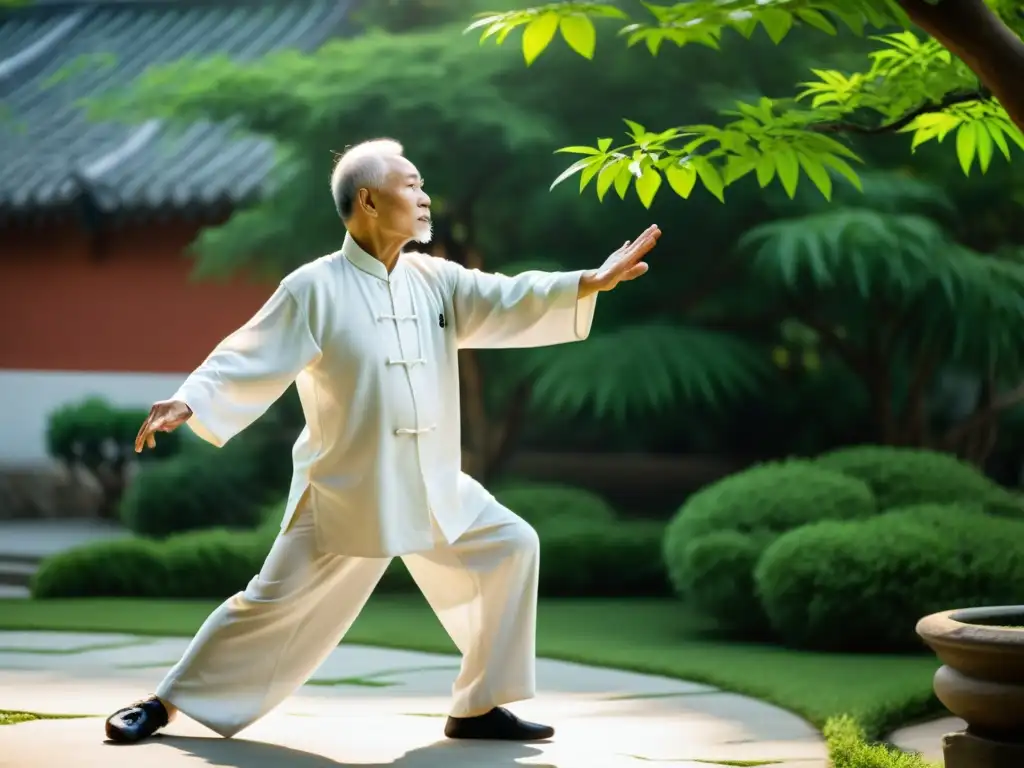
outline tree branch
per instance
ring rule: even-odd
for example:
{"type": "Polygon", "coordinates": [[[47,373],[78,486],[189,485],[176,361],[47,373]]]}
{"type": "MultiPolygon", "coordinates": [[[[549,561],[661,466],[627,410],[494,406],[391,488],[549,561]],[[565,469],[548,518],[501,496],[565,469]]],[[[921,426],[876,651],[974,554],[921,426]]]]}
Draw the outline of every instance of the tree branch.
{"type": "Polygon", "coordinates": [[[1002,105],[1014,123],[1024,131],[1024,41],[1000,19],[983,0],[897,0],[912,21],[937,40],[967,65],[1002,105]]]}
{"type": "Polygon", "coordinates": [[[954,91],[947,94],[944,98],[937,102],[928,102],[906,113],[894,121],[875,126],[868,126],[850,122],[831,122],[812,124],[809,128],[815,132],[830,133],[851,133],[863,135],[872,135],[896,132],[904,128],[921,115],[938,112],[953,106],[974,101],[982,101],[991,98],[991,94],[986,88],[967,91],[954,91]]]}
{"type": "Polygon", "coordinates": [[[1015,388],[996,398],[988,405],[980,409],[948,431],[942,441],[945,446],[949,447],[953,446],[971,432],[981,427],[1004,411],[1024,401],[1024,382],[1015,388]]]}

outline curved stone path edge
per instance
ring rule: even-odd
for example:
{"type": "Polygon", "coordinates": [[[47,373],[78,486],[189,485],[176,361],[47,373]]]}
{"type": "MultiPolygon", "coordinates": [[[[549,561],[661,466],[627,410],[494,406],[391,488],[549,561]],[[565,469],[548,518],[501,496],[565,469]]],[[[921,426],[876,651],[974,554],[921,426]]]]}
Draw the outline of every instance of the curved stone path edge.
{"type": "Polygon", "coordinates": [[[615,768],[624,767],[705,768],[716,765],[769,765],[781,768],[826,768],[825,744],[815,728],[792,713],[763,702],[697,683],[552,660],[538,660],[538,697],[509,706],[516,714],[557,727],[553,741],[528,745],[446,741],[442,731],[458,657],[344,644],[335,650],[310,681],[272,713],[232,739],[224,739],[182,715],[160,737],[134,746],[114,746],[104,740],[102,720],[108,713],[149,693],[186,648],[189,639],[47,632],[0,632],[0,710],[38,713],[42,718],[0,727],[0,767],[47,768],[73,761],[76,766],[175,768],[205,764],[225,766],[311,768],[434,768],[539,766],[543,768],[615,768]],[[50,720],[53,715],[80,716],[50,720]]]}

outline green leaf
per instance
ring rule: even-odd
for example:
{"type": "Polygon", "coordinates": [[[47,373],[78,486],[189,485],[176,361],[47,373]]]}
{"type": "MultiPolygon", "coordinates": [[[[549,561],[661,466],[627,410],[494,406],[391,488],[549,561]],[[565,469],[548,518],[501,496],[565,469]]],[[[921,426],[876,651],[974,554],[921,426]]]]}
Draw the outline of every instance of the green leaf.
{"type": "Polygon", "coordinates": [[[780,181],[788,197],[792,199],[795,195],[798,184],[799,174],[799,166],[797,157],[794,151],[788,147],[784,147],[773,153],[773,157],[780,181]]]}
{"type": "Polygon", "coordinates": [[[625,118],[624,121],[630,130],[630,136],[636,141],[639,137],[644,135],[647,131],[643,126],[636,122],[625,118]]]}
{"type": "Polygon", "coordinates": [[[602,138],[598,140],[597,147],[602,152],[607,152],[610,147],[612,143],[612,138],[602,138]]]}
{"type": "Polygon", "coordinates": [[[592,161],[581,171],[579,191],[582,192],[603,166],[602,158],[598,157],[594,157],[592,161]]]}
{"type": "Polygon", "coordinates": [[[834,25],[820,12],[812,9],[796,10],[796,15],[804,22],[830,35],[836,35],[837,31],[834,25]]]}
{"type": "Polygon", "coordinates": [[[552,183],[549,188],[549,191],[554,189],[557,185],[568,178],[575,173],[585,168],[597,158],[592,157],[588,157],[577,161],[563,171],[552,183]]]}
{"type": "Polygon", "coordinates": [[[545,50],[552,40],[559,26],[559,15],[552,11],[548,11],[530,22],[524,31],[522,44],[525,61],[528,66],[545,50]]]}
{"type": "Polygon", "coordinates": [[[824,155],[819,158],[824,165],[833,169],[846,179],[859,191],[863,192],[863,185],[858,175],[850,165],[844,159],[829,155],[824,155]]]}
{"type": "Polygon", "coordinates": [[[832,188],[832,181],[825,167],[819,159],[804,153],[799,153],[798,158],[800,163],[809,179],[815,184],[826,200],[831,200],[832,188]]]}
{"type": "Polygon", "coordinates": [[[956,147],[957,155],[961,166],[965,175],[969,175],[970,169],[974,159],[977,146],[975,127],[973,123],[963,123],[957,132],[956,147]]]}
{"type": "Polygon", "coordinates": [[[1010,149],[1007,143],[1001,127],[998,122],[991,120],[986,122],[987,127],[991,137],[1004,156],[1007,160],[1011,159],[1010,149]]]}
{"type": "Polygon", "coordinates": [[[571,15],[562,17],[559,23],[559,28],[562,36],[570,47],[585,58],[592,59],[595,50],[596,40],[596,32],[593,23],[590,18],[584,15],[571,15]]]}
{"type": "Polygon", "coordinates": [[[673,191],[683,199],[687,199],[691,193],[697,179],[697,171],[689,164],[681,164],[676,162],[665,169],[665,177],[673,191]]]}
{"type": "Polygon", "coordinates": [[[635,184],[637,194],[645,208],[649,208],[662,182],[661,176],[652,166],[647,166],[640,177],[635,184]]]}
{"type": "Polygon", "coordinates": [[[628,162],[624,162],[619,166],[619,171],[614,180],[615,189],[620,199],[624,199],[633,176],[628,167],[628,162]]]}
{"type": "Polygon", "coordinates": [[[989,167],[992,158],[993,150],[993,139],[991,134],[987,128],[987,123],[980,121],[973,123],[976,137],[978,160],[982,173],[986,173],[989,167]]]}
{"type": "Polygon", "coordinates": [[[767,33],[773,42],[777,44],[781,42],[792,27],[793,18],[791,14],[782,10],[771,8],[765,8],[759,14],[759,18],[767,33]]]}
{"type": "Polygon", "coordinates": [[[555,153],[569,153],[591,155],[601,154],[604,151],[593,147],[577,145],[557,149],[555,153]]]}
{"type": "Polygon", "coordinates": [[[719,172],[711,162],[703,157],[695,157],[692,162],[697,174],[707,190],[721,202],[725,203],[724,196],[724,181],[719,172]]]}
{"type": "Polygon", "coordinates": [[[742,155],[733,155],[728,157],[723,174],[726,185],[730,185],[751,172],[755,170],[758,160],[757,156],[742,155]]]}
{"type": "Polygon", "coordinates": [[[619,158],[605,164],[600,171],[598,175],[596,187],[599,201],[603,201],[605,195],[615,180],[617,175],[627,160],[627,158],[619,158]]]}
{"type": "Polygon", "coordinates": [[[758,182],[761,188],[765,188],[771,182],[775,175],[775,164],[771,154],[762,154],[759,159],[755,168],[758,182]]]}

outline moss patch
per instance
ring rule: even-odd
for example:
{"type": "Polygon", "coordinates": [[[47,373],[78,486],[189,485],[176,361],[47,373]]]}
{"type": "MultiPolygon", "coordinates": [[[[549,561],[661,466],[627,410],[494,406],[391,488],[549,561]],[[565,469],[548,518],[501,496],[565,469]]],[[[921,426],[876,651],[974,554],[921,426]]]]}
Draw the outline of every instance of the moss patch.
{"type": "Polygon", "coordinates": [[[20,711],[0,710],[0,725],[10,725],[37,720],[79,719],[81,718],[98,717],[94,715],[76,715],[44,714],[20,711]]]}
{"type": "Polygon", "coordinates": [[[148,641],[133,640],[116,643],[85,645],[72,648],[19,647],[5,646],[0,646],[0,653],[28,654],[37,655],[77,655],[96,651],[113,650],[144,645],[148,641]]]}
{"type": "Polygon", "coordinates": [[[362,676],[328,679],[317,679],[307,681],[306,685],[323,686],[351,686],[374,687],[388,687],[402,685],[401,681],[389,679],[399,675],[438,670],[451,671],[457,671],[460,667],[453,665],[445,665],[443,666],[408,667],[376,671],[362,676]]]}

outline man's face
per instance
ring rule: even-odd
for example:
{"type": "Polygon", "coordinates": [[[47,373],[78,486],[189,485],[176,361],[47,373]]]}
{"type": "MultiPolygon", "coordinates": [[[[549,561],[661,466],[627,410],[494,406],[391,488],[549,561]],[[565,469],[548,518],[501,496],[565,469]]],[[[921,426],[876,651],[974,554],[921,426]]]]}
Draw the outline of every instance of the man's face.
{"type": "Polygon", "coordinates": [[[372,197],[377,212],[376,223],[382,233],[427,244],[432,236],[430,213],[431,199],[423,190],[423,180],[414,164],[403,156],[387,157],[388,171],[385,181],[381,187],[373,192],[372,197]]]}

